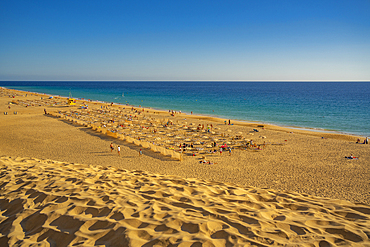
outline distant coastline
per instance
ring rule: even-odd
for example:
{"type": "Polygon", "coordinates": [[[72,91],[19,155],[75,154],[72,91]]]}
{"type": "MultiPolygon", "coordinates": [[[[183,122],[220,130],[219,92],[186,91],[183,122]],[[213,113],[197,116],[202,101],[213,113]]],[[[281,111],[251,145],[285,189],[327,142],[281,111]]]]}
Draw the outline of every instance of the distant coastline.
{"type": "Polygon", "coordinates": [[[59,82],[57,81],[64,82],[91,82],[89,81],[98,82],[107,82],[105,81],[114,82],[133,82],[131,81],[140,82],[370,82],[370,78],[369,80],[139,80],[141,79],[135,80],[95,80],[91,79],[93,80],[0,80],[0,82],[7,82],[5,81],[17,82],[44,81],[44,82],[48,81],[59,82]]]}

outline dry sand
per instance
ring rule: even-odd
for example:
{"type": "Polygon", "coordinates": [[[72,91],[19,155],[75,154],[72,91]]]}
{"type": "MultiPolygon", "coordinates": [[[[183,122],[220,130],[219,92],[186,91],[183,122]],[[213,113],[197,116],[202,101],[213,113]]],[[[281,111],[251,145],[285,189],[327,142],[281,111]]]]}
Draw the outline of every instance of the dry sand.
{"type": "MultiPolygon", "coordinates": [[[[222,119],[178,114],[171,118],[167,112],[150,111],[147,115],[169,118],[173,121],[201,124],[212,124],[222,132],[232,135],[241,132],[258,143],[284,144],[280,145],[268,145],[260,151],[239,149],[233,150],[232,155],[204,155],[213,165],[199,163],[200,156],[185,156],[181,162],[144,149],[143,155],[139,157],[139,147],[96,132],[86,127],[80,126],[43,114],[44,108],[50,111],[61,111],[74,108],[59,105],[53,106],[44,106],[42,101],[34,106],[8,105],[13,100],[44,100],[48,96],[32,95],[10,90],[0,90],[0,150],[2,170],[0,184],[1,194],[0,245],[28,245],[38,242],[43,246],[95,245],[130,246],[164,246],[175,245],[193,246],[278,245],[298,245],[317,246],[369,244],[370,187],[369,183],[370,145],[355,144],[357,137],[330,133],[321,133],[268,126],[251,135],[258,124],[250,123],[236,123],[231,126],[224,124],[222,119]],[[121,156],[109,150],[110,142],[121,146],[121,156]],[[348,160],[343,157],[351,155],[358,156],[359,160],[348,160]],[[10,99],[9,94],[17,96],[10,99]]],[[[88,107],[101,107],[90,102],[88,107]]]]}
{"type": "Polygon", "coordinates": [[[153,174],[142,171],[128,171],[115,168],[89,165],[72,164],[47,160],[0,157],[1,176],[0,185],[1,191],[0,246],[28,246],[36,243],[40,246],[92,246],[96,245],[109,246],[247,246],[285,245],[294,246],[321,246],[363,244],[369,244],[370,207],[366,205],[357,205],[346,201],[321,198],[294,193],[248,187],[244,188],[229,184],[164,175],[153,174]]]}

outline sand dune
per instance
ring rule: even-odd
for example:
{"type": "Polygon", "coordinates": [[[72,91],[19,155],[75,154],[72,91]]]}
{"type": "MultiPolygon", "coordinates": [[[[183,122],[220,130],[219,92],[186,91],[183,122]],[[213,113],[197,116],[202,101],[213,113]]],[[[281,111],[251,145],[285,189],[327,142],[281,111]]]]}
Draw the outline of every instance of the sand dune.
{"type": "Polygon", "coordinates": [[[91,246],[95,245],[116,246],[260,246],[272,245],[301,246],[319,246],[370,245],[370,206],[346,201],[315,197],[294,193],[248,187],[244,188],[229,184],[153,174],[141,171],[129,171],[112,167],[103,167],[29,158],[14,158],[4,156],[0,158],[1,173],[0,180],[0,246],[91,246]]]}

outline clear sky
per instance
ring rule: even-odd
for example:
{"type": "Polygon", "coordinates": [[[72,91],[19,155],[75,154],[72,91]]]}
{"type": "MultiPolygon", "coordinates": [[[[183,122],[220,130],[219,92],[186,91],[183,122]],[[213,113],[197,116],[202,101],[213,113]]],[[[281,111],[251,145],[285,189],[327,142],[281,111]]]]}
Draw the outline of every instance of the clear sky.
{"type": "Polygon", "coordinates": [[[181,0],[162,1],[146,0],[117,1],[71,0],[24,1],[14,0],[1,0],[0,5],[0,80],[370,80],[370,0],[323,0],[317,1],[291,0],[231,1],[181,0]]]}

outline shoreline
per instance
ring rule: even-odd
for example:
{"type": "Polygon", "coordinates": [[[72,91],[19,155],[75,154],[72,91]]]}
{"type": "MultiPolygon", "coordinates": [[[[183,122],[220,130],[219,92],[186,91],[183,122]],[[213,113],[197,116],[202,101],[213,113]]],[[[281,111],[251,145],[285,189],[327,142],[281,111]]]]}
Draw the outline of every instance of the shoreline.
{"type": "MultiPolygon", "coordinates": [[[[332,130],[317,128],[306,127],[300,126],[280,125],[280,124],[264,122],[247,120],[235,119],[230,119],[232,122],[247,126],[253,126],[264,125],[269,126],[273,128],[282,128],[287,129],[287,131],[291,130],[291,132],[296,131],[312,132],[314,135],[318,133],[326,134],[331,135],[338,135],[349,136],[359,138],[365,138],[369,136],[365,135],[361,135],[354,133],[350,133],[344,132],[337,130],[332,130]]],[[[149,107],[145,107],[132,105],[128,104],[114,102],[109,102],[82,98],[76,98],[76,100],[83,102],[87,102],[105,104],[109,105],[109,104],[113,103],[118,106],[124,106],[138,108],[142,108],[149,109],[156,112],[168,113],[168,110],[149,107]]],[[[188,112],[180,112],[185,116],[193,118],[206,119],[212,119],[213,121],[224,122],[230,120],[221,116],[204,114],[192,114],[188,112]]],[[[1,87],[3,88],[16,91],[23,93],[31,93],[41,95],[51,96],[56,97],[68,99],[68,97],[59,95],[49,94],[41,92],[36,92],[20,90],[6,87],[1,87]]]]}

